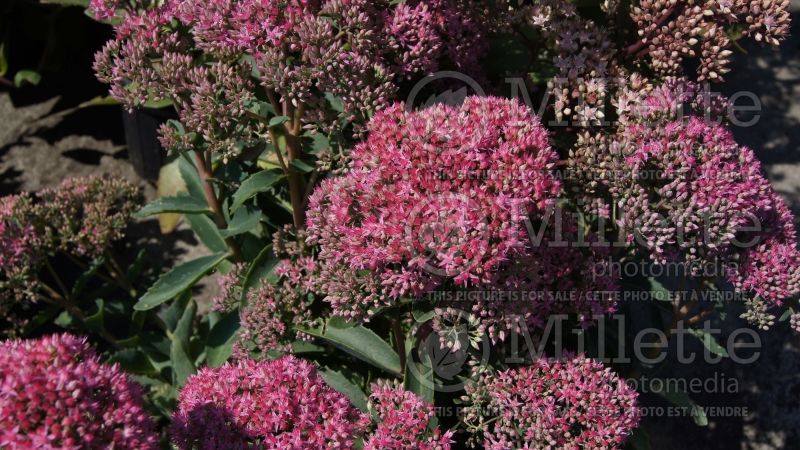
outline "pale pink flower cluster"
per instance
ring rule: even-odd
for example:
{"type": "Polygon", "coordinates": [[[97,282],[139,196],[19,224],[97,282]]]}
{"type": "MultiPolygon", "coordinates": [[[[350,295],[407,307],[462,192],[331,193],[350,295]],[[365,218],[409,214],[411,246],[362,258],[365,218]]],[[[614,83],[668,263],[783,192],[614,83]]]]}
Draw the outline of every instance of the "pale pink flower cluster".
{"type": "Polygon", "coordinates": [[[413,393],[391,385],[387,383],[376,383],[372,388],[369,404],[373,422],[372,427],[364,444],[364,450],[404,450],[408,449],[425,450],[451,450],[453,431],[442,432],[439,427],[433,424],[436,414],[434,405],[426,402],[413,393]]]}
{"type": "Polygon", "coordinates": [[[583,171],[586,179],[593,179],[596,195],[609,195],[620,211],[618,224],[626,233],[628,241],[645,250],[656,263],[684,262],[690,275],[701,275],[707,264],[714,264],[740,291],[753,294],[774,305],[800,292],[800,261],[793,218],[784,201],[772,188],[752,150],[736,144],[730,131],[722,126],[691,116],[685,121],[660,120],[654,127],[638,123],[627,126],[616,136],[591,138],[582,142],[572,156],[578,172],[583,171]]]}
{"type": "Polygon", "coordinates": [[[698,80],[719,81],[730,70],[729,65],[734,40],[747,36],[775,46],[788,35],[790,19],[790,0],[705,0],[690,2],[671,0],[643,0],[631,9],[631,17],[638,28],[639,42],[628,47],[628,54],[637,57],[649,56],[652,66],[659,74],[670,75],[680,74],[684,67],[684,59],[699,59],[698,80]]]}
{"type": "Polygon", "coordinates": [[[142,389],[117,367],[104,364],[83,338],[63,334],[50,336],[35,340],[11,340],[0,343],[0,447],[11,449],[103,449],[154,450],[158,448],[158,439],[153,422],[142,406],[142,389]]]}
{"type": "Polygon", "coordinates": [[[368,125],[369,137],[353,151],[353,166],[345,176],[324,180],[311,196],[307,220],[309,241],[320,245],[321,284],[335,313],[351,317],[364,317],[374,308],[388,304],[403,296],[419,296],[450,280],[460,286],[475,286],[490,282],[503,265],[524,250],[527,237],[523,222],[530,215],[539,215],[551,205],[560,191],[560,185],[551,172],[558,155],[550,147],[546,131],[526,107],[514,99],[469,97],[461,107],[440,105],[418,112],[407,112],[402,105],[395,105],[376,115],[368,125]]]}
{"type": "Polygon", "coordinates": [[[42,224],[48,229],[47,233],[54,238],[54,245],[57,249],[69,253],[94,258],[102,255],[111,243],[121,238],[135,211],[139,208],[142,199],[139,188],[124,180],[107,177],[70,178],[56,188],[44,189],[36,194],[40,202],[42,224]]]}
{"type": "Polygon", "coordinates": [[[173,417],[171,431],[173,442],[180,450],[240,450],[253,448],[282,450],[289,449],[353,448],[354,442],[360,433],[361,413],[351,405],[346,397],[329,387],[311,363],[290,356],[270,361],[255,361],[246,359],[217,368],[204,368],[189,378],[180,394],[178,408],[173,417]]]}
{"type": "Polygon", "coordinates": [[[139,189],[126,181],[100,177],[67,179],[57,188],[46,189],[32,194],[25,193],[0,198],[0,312],[11,327],[1,326],[4,333],[13,333],[20,328],[22,317],[15,309],[27,309],[30,305],[24,300],[36,301],[42,286],[37,277],[47,258],[61,253],[80,258],[95,258],[101,256],[113,242],[122,237],[134,211],[138,208],[141,201],[139,189]]]}
{"type": "MultiPolygon", "coordinates": [[[[364,122],[370,112],[385,106],[397,93],[397,82],[426,75],[449,63],[462,70],[477,70],[477,61],[488,49],[482,10],[456,0],[438,0],[434,2],[402,2],[351,0],[304,1],[248,0],[172,0],[121,9],[116,40],[110,41],[96,57],[95,68],[99,79],[111,85],[111,94],[131,109],[145,104],[149,100],[169,99],[174,102],[185,130],[163,129],[165,146],[184,149],[207,143],[209,149],[230,157],[255,139],[264,126],[245,112],[255,103],[255,82],[261,82],[274,102],[294,105],[302,122],[309,127],[330,128],[337,118],[364,122]],[[343,111],[333,107],[326,93],[341,99],[343,111]]],[[[123,6],[116,2],[96,1],[91,5],[100,19],[123,6]]],[[[276,115],[295,115],[285,111],[272,111],[276,115]]]]}
{"type": "Polygon", "coordinates": [[[527,449],[591,449],[602,450],[622,448],[639,421],[639,412],[636,401],[637,393],[618,376],[600,363],[582,356],[563,360],[540,358],[531,365],[484,376],[476,383],[468,385],[465,399],[469,404],[465,412],[464,419],[469,431],[475,435],[475,441],[488,450],[527,449]]]}
{"type": "Polygon", "coordinates": [[[34,208],[29,194],[20,194],[0,198],[0,312],[7,317],[12,306],[11,296],[19,299],[32,296],[35,291],[33,277],[39,262],[43,256],[41,238],[37,231],[34,218],[34,208]]]}
{"type": "Polygon", "coordinates": [[[521,11],[522,18],[538,30],[554,50],[552,59],[556,74],[548,84],[548,88],[554,95],[553,105],[557,121],[572,120],[583,125],[594,125],[604,119],[605,103],[611,88],[607,85],[621,75],[614,45],[608,34],[594,22],[582,17],[573,3],[565,0],[543,0],[521,11]]]}
{"type": "Polygon", "coordinates": [[[316,291],[317,275],[317,262],[299,243],[304,239],[295,240],[294,234],[287,238],[289,231],[285,229],[275,233],[273,241],[273,252],[280,261],[276,265],[273,272],[277,279],[273,285],[269,279],[262,280],[260,286],[252,287],[243,292],[246,273],[244,265],[237,263],[229,273],[220,276],[218,280],[219,293],[213,300],[213,310],[220,312],[230,312],[239,309],[241,330],[236,347],[236,354],[244,354],[246,348],[252,345],[261,352],[288,350],[291,342],[296,338],[301,338],[305,336],[294,331],[294,326],[306,324],[311,321],[310,308],[316,291]]]}

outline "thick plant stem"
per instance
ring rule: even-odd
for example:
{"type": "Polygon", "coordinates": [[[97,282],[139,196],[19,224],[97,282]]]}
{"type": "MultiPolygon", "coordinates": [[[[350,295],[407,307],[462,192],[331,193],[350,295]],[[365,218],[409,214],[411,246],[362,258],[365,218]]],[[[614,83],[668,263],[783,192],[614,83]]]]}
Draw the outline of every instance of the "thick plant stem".
{"type": "MultiPolygon", "coordinates": [[[[305,216],[304,212],[305,202],[305,189],[303,175],[296,168],[292,166],[292,161],[301,159],[302,149],[299,137],[304,111],[304,107],[302,104],[293,112],[294,118],[289,124],[284,124],[288,154],[288,175],[290,194],[290,201],[292,206],[293,222],[296,230],[300,230],[304,228],[305,222],[305,216]]],[[[291,113],[290,106],[284,100],[284,108],[287,113],[291,113]]]]}
{"type": "MultiPolygon", "coordinates": [[[[227,229],[227,223],[218,199],[211,184],[212,175],[204,157],[201,153],[195,152],[195,161],[200,178],[202,183],[205,196],[211,210],[215,223],[220,230],[227,229]]],[[[238,262],[245,262],[240,248],[233,237],[227,237],[225,241],[234,258],[238,262]]]]}

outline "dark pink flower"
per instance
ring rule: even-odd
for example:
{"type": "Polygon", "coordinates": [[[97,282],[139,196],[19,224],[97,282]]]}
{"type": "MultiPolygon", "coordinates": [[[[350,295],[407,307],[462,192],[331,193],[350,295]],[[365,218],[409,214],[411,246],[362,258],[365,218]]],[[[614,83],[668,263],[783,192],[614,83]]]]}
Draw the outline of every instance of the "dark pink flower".
{"type": "Polygon", "coordinates": [[[154,424],[143,408],[141,388],[129,379],[118,367],[103,364],[84,339],[65,334],[33,340],[11,340],[0,343],[0,447],[12,449],[45,448],[74,449],[107,449],[154,450],[158,448],[158,437],[154,430],[154,424]]]}
{"type": "Polygon", "coordinates": [[[439,105],[419,112],[409,112],[401,105],[395,105],[376,115],[368,126],[369,138],[354,149],[352,169],[342,177],[327,180],[318,187],[309,202],[308,223],[309,242],[320,244],[324,290],[337,315],[362,316],[369,310],[403,296],[419,296],[449,279],[460,286],[474,286],[489,282],[505,263],[523,252],[527,238],[523,222],[530,215],[539,215],[551,205],[560,191],[560,185],[551,172],[558,155],[550,147],[547,133],[533,114],[520,102],[505,99],[471,97],[460,107],[439,105]]]}
{"type": "Polygon", "coordinates": [[[205,368],[189,378],[180,394],[178,409],[173,417],[172,430],[173,441],[181,450],[232,450],[253,448],[282,450],[289,449],[352,448],[354,440],[360,435],[361,416],[346,397],[327,386],[312,364],[288,355],[276,360],[259,362],[247,359],[215,369],[205,368]]]}
{"type": "Polygon", "coordinates": [[[373,386],[370,398],[370,409],[373,414],[374,428],[369,434],[364,445],[364,450],[404,450],[408,449],[425,450],[447,450],[451,449],[452,431],[442,432],[438,426],[432,426],[436,415],[434,405],[426,402],[413,393],[384,383],[380,383],[373,386]]]}

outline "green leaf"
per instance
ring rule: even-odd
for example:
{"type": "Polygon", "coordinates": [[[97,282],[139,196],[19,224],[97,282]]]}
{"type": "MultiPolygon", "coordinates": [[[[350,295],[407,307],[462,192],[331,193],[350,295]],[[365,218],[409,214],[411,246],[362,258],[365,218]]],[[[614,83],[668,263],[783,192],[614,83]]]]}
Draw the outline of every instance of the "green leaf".
{"type": "Polygon", "coordinates": [[[252,288],[260,287],[263,279],[269,282],[277,282],[277,278],[274,274],[274,270],[280,261],[279,259],[275,257],[270,244],[263,249],[253,261],[246,272],[242,287],[242,293],[243,299],[247,292],[252,288]]]}
{"type": "Polygon", "coordinates": [[[148,310],[154,308],[167,301],[175,297],[191,287],[198,281],[227,257],[227,253],[218,253],[211,255],[199,258],[181,265],[162,275],[137,303],[133,308],[137,310],[148,310]]]}
{"type": "Polygon", "coordinates": [[[181,195],[173,197],[162,197],[148,204],[135,214],[135,217],[142,218],[163,213],[182,213],[186,214],[195,213],[211,213],[210,209],[204,200],[200,200],[190,195],[181,195]]]}
{"type": "Polygon", "coordinates": [[[122,104],[118,100],[111,96],[97,96],[80,104],[79,104],[78,108],[84,108],[98,106],[114,106],[122,104]]]}
{"type": "Polygon", "coordinates": [[[687,331],[691,334],[698,338],[709,351],[714,354],[720,356],[724,357],[728,357],[729,355],[725,348],[719,344],[714,336],[702,329],[688,328],[687,331]]]}
{"type": "Polygon", "coordinates": [[[308,136],[309,145],[308,143],[309,149],[306,151],[310,154],[314,155],[318,155],[324,151],[330,148],[330,142],[328,138],[324,134],[320,133],[315,133],[308,136]]]}
{"type": "Polygon", "coordinates": [[[105,304],[104,300],[100,299],[95,299],[95,306],[96,310],[92,314],[87,316],[84,321],[87,328],[94,331],[98,331],[104,329],[105,321],[105,304]]]}
{"type": "Polygon", "coordinates": [[[342,101],[340,98],[329,92],[325,92],[325,97],[332,109],[336,112],[340,113],[344,112],[344,106],[342,101]]]}
{"type": "Polygon", "coordinates": [[[270,127],[274,127],[279,126],[289,121],[289,117],[281,115],[282,116],[276,116],[270,119],[268,126],[270,127]]]}
{"type": "Polygon", "coordinates": [[[189,223],[192,230],[206,247],[213,252],[223,252],[227,250],[227,246],[222,235],[214,222],[207,215],[199,214],[187,214],[184,216],[189,223]]]}
{"type": "Polygon", "coordinates": [[[171,335],[170,355],[173,371],[173,380],[175,385],[179,386],[183,386],[187,378],[196,371],[194,364],[189,352],[191,335],[193,328],[193,323],[197,310],[196,303],[190,299],[174,331],[171,335]]]}
{"type": "Polygon", "coordinates": [[[173,105],[173,101],[168,98],[164,98],[166,99],[150,100],[146,101],[143,106],[146,108],[155,109],[161,109],[169,107],[173,105]]]}
{"type": "Polygon", "coordinates": [[[340,372],[325,368],[321,368],[320,373],[322,377],[328,385],[348,398],[355,407],[362,411],[367,411],[367,396],[360,387],[350,381],[340,372]]]}
{"type": "Polygon", "coordinates": [[[313,328],[297,327],[298,330],[327,341],[337,347],[351,355],[397,376],[402,376],[400,358],[390,345],[371,330],[360,325],[343,328],[336,321],[330,320],[322,328],[313,328]]]}
{"type": "Polygon", "coordinates": [[[206,361],[209,366],[214,367],[219,367],[231,356],[233,345],[236,341],[240,326],[238,309],[227,314],[212,327],[207,340],[206,351],[206,361]]]}
{"type": "MultiPolygon", "coordinates": [[[[680,391],[670,391],[669,389],[655,392],[674,405],[679,407],[686,408],[690,413],[696,425],[703,427],[708,425],[708,420],[706,415],[702,408],[697,405],[689,396],[686,392],[680,391]]],[[[669,383],[664,383],[665,386],[669,386],[669,383]]]]}
{"type": "Polygon", "coordinates": [[[205,193],[202,182],[192,159],[194,152],[187,152],[182,154],[178,164],[181,177],[184,181],[190,195],[198,199],[205,201],[205,193]]]}
{"type": "Polygon", "coordinates": [[[21,70],[16,73],[14,79],[14,83],[16,87],[20,87],[25,84],[30,84],[35,86],[39,84],[41,80],[41,75],[33,70],[21,70]]]}
{"type": "MultiPolygon", "coordinates": [[[[420,355],[421,361],[416,361],[413,357],[413,352],[409,352],[404,377],[404,387],[408,390],[418,395],[423,399],[429,402],[434,402],[434,373],[430,359],[430,357],[427,353],[420,355]]],[[[406,348],[412,348],[407,342],[406,348]]]]}
{"type": "Polygon", "coordinates": [[[245,203],[245,202],[259,193],[269,190],[272,186],[283,178],[283,176],[271,171],[262,171],[248,177],[234,194],[230,210],[232,214],[245,203]]]}
{"type": "Polygon", "coordinates": [[[82,293],[88,282],[95,275],[105,262],[105,257],[99,257],[92,261],[90,265],[77,279],[73,285],[70,296],[71,298],[76,299],[80,297],[78,296],[82,293]]]}
{"type": "Polygon", "coordinates": [[[158,371],[157,370],[146,356],[140,349],[128,348],[117,351],[109,358],[109,362],[118,364],[127,372],[135,374],[151,376],[158,376],[158,371]]]}
{"type": "Polygon", "coordinates": [[[258,226],[261,220],[262,214],[260,210],[253,208],[246,208],[238,210],[228,226],[228,228],[220,231],[221,235],[226,238],[245,233],[258,226]]]}
{"type": "Polygon", "coordinates": [[[649,280],[651,298],[660,301],[671,302],[673,297],[673,293],[668,289],[660,282],[655,278],[651,277],[647,279],[649,280]]]}
{"type": "Polygon", "coordinates": [[[300,172],[305,173],[309,173],[315,170],[315,167],[301,160],[297,159],[291,161],[290,165],[299,170],[300,172]]]}

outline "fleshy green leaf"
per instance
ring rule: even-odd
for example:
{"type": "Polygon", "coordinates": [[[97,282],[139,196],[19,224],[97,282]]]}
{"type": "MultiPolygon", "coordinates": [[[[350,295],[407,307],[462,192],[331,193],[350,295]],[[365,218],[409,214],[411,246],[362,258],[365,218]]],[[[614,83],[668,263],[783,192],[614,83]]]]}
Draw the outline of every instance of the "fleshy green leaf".
{"type": "Polygon", "coordinates": [[[326,383],[334,389],[347,397],[355,407],[362,411],[367,411],[367,397],[363,390],[349,380],[340,372],[325,368],[320,369],[320,373],[326,383]]]}
{"type": "Polygon", "coordinates": [[[19,70],[15,75],[14,79],[14,83],[16,87],[20,87],[25,84],[30,84],[35,86],[39,84],[41,80],[41,75],[35,71],[31,70],[19,70]]]}
{"type": "Polygon", "coordinates": [[[193,374],[196,370],[192,359],[189,352],[193,323],[197,310],[196,303],[190,299],[174,331],[171,335],[170,355],[173,371],[173,380],[175,385],[179,386],[183,386],[187,378],[193,374]]]}
{"type": "MultiPolygon", "coordinates": [[[[668,389],[654,393],[656,393],[674,405],[686,409],[691,415],[695,423],[699,426],[703,427],[708,425],[708,419],[703,409],[696,404],[689,396],[686,392],[680,391],[671,391],[668,389]]],[[[668,383],[663,383],[668,386],[668,383]]]]}
{"type": "Polygon", "coordinates": [[[294,160],[290,162],[291,166],[292,166],[298,170],[303,173],[309,173],[315,170],[314,166],[311,165],[301,160],[297,159],[294,160]]]}
{"type": "Polygon", "coordinates": [[[206,359],[207,364],[212,367],[219,367],[229,358],[232,353],[232,347],[236,340],[240,326],[238,309],[227,314],[212,327],[207,340],[206,359]]]}
{"type": "Polygon", "coordinates": [[[717,341],[715,337],[709,333],[701,329],[689,328],[686,330],[691,334],[698,338],[709,351],[714,354],[720,356],[724,357],[728,357],[729,355],[725,348],[720,345],[717,341]]]}
{"type": "Polygon", "coordinates": [[[262,171],[251,176],[245,180],[234,194],[232,204],[230,210],[232,214],[245,203],[245,202],[259,193],[267,191],[276,183],[281,180],[283,176],[271,171],[262,171]]]}
{"type": "Polygon", "coordinates": [[[275,257],[271,245],[265,247],[253,261],[246,272],[242,287],[242,295],[244,296],[249,289],[259,287],[263,280],[272,281],[278,281],[273,272],[280,260],[275,257]]]}
{"type": "MultiPolygon", "coordinates": [[[[413,354],[409,353],[407,360],[404,378],[404,387],[408,390],[415,393],[423,399],[432,403],[434,400],[434,374],[429,354],[420,354],[420,362],[412,358],[413,354]]],[[[407,343],[406,347],[411,348],[407,343]]]]}
{"type": "Polygon", "coordinates": [[[133,308],[137,310],[148,310],[154,308],[167,301],[177,296],[194,285],[200,279],[213,269],[227,257],[227,253],[218,253],[213,255],[205,256],[183,264],[162,275],[137,303],[133,308]]]}
{"type": "Polygon", "coordinates": [[[202,201],[192,196],[186,195],[171,197],[162,197],[148,204],[135,214],[135,217],[142,218],[158,214],[167,213],[182,213],[186,214],[197,213],[210,213],[210,209],[204,200],[202,201]]]}
{"type": "Polygon", "coordinates": [[[360,325],[352,326],[345,328],[336,320],[329,320],[323,328],[312,328],[298,327],[298,330],[327,341],[337,347],[351,355],[397,376],[402,376],[400,358],[390,345],[371,330],[360,325]]]}
{"type": "Polygon", "coordinates": [[[201,214],[186,214],[185,217],[189,224],[192,230],[206,247],[213,252],[223,252],[227,250],[227,246],[222,235],[214,222],[207,215],[201,214]]]}
{"type": "Polygon", "coordinates": [[[256,209],[244,208],[237,211],[226,230],[220,230],[220,234],[225,238],[245,233],[256,227],[260,222],[262,215],[261,211],[256,209]]]}
{"type": "Polygon", "coordinates": [[[269,127],[272,127],[279,126],[289,121],[289,117],[281,115],[282,116],[276,116],[270,119],[269,123],[269,127]]]}

